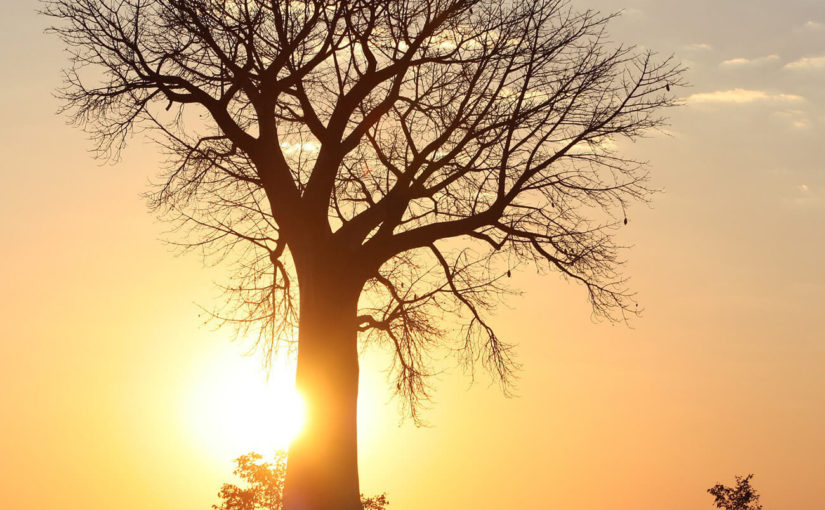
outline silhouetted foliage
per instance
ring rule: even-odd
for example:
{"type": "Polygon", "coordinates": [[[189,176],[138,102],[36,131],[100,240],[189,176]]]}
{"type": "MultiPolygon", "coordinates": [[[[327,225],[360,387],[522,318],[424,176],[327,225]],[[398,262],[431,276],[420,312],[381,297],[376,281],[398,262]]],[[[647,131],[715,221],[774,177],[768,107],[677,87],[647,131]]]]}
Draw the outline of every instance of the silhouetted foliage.
{"type": "MultiPolygon", "coordinates": [[[[245,483],[245,488],[234,484],[225,483],[217,495],[222,500],[220,504],[213,505],[213,510],[283,510],[283,494],[287,460],[287,453],[283,451],[277,451],[272,462],[264,461],[262,455],[253,452],[239,457],[235,461],[236,467],[233,473],[245,483]]],[[[384,493],[380,495],[368,498],[361,495],[361,501],[364,510],[385,510],[389,503],[384,493]]]]}
{"type": "Polygon", "coordinates": [[[750,482],[754,475],[750,474],[744,477],[736,476],[736,487],[728,487],[719,483],[707,490],[714,498],[714,502],[717,508],[728,510],[762,510],[762,506],[759,502],[760,497],[755,489],[751,486],[750,482]]]}

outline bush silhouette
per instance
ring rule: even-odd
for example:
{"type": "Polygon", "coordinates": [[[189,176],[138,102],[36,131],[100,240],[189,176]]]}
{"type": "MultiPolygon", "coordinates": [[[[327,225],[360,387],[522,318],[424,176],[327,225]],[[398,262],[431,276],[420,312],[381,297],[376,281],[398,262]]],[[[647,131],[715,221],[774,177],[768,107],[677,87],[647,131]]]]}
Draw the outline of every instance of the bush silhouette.
{"type": "Polygon", "coordinates": [[[749,484],[754,474],[750,474],[744,477],[736,476],[736,487],[728,487],[721,484],[717,484],[706,491],[716,498],[714,502],[717,508],[728,510],[762,510],[762,506],[759,502],[760,496],[754,488],[749,484]]]}
{"type": "MultiPolygon", "coordinates": [[[[236,469],[232,472],[243,482],[246,487],[228,483],[223,484],[217,496],[222,500],[220,504],[213,505],[213,510],[283,510],[283,494],[287,460],[287,453],[283,451],[277,451],[272,462],[265,461],[262,455],[252,452],[241,456],[235,459],[236,469]]],[[[385,494],[368,498],[361,494],[361,503],[365,510],[384,510],[389,505],[385,494]]]]}

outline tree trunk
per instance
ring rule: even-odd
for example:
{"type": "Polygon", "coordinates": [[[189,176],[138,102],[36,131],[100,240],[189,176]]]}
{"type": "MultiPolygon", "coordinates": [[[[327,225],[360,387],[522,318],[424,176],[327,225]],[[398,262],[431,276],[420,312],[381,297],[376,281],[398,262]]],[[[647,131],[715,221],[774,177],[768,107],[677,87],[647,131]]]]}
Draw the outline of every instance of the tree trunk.
{"type": "Polygon", "coordinates": [[[307,417],[304,430],[291,444],[288,457],[285,491],[285,510],[361,510],[357,460],[357,403],[359,374],[356,319],[358,298],[363,284],[332,260],[327,260],[320,263],[297,268],[300,290],[299,336],[296,385],[306,404],[307,417]]]}

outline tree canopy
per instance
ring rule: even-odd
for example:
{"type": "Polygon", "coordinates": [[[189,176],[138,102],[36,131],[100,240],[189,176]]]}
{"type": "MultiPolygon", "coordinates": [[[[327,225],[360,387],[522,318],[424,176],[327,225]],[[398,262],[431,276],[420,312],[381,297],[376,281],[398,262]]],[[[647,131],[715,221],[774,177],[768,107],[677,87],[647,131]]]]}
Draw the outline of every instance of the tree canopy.
{"type": "Polygon", "coordinates": [[[325,249],[329,261],[364,281],[356,325],[361,334],[393,349],[395,388],[413,415],[421,398],[426,398],[431,354],[445,344],[470,368],[479,360],[507,386],[514,367],[510,345],[497,336],[486,314],[508,290],[505,278],[522,263],[557,272],[585,287],[595,315],[618,319],[638,311],[619,268],[621,261],[612,233],[627,222],[626,207],[649,196],[645,166],[616,152],[616,140],[635,138],[663,124],[662,109],[676,104],[670,87],[682,84],[682,69],[669,58],[659,59],[651,52],[613,44],[604,31],[612,16],[572,9],[566,1],[419,0],[367,1],[291,0],[45,0],[45,12],[58,21],[53,30],[67,43],[72,59],[62,91],[66,113],[94,135],[100,155],[116,157],[132,133],[146,129],[168,153],[168,165],[151,197],[151,205],[184,233],[176,241],[237,264],[236,279],[225,286],[230,298],[217,317],[240,325],[241,334],[257,331],[258,346],[269,354],[296,342],[298,284],[302,261],[325,249]]]}

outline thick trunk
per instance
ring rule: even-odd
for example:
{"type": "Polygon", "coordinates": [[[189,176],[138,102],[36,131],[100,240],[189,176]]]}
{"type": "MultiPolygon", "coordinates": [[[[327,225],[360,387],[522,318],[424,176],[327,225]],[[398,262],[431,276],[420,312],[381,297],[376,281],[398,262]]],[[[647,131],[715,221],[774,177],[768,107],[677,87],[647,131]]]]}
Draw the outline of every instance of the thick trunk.
{"type": "Polygon", "coordinates": [[[356,322],[357,302],[362,286],[339,267],[336,272],[328,261],[326,266],[313,264],[309,267],[299,268],[300,298],[299,338],[296,385],[306,403],[307,419],[301,435],[293,441],[289,451],[285,491],[285,510],[361,510],[357,460],[357,403],[359,368],[358,363],[356,322]]]}

